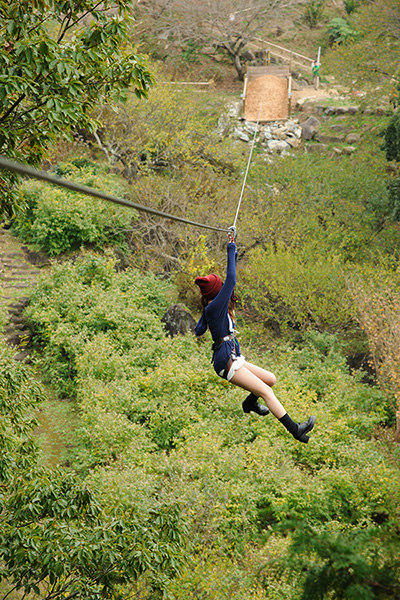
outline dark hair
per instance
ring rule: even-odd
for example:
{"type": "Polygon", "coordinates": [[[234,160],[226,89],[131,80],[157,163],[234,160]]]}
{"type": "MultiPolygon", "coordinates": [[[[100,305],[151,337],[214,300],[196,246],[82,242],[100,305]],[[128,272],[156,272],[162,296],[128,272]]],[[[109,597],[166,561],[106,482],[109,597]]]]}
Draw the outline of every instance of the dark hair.
{"type": "Polygon", "coordinates": [[[228,313],[230,317],[231,317],[234,322],[235,318],[235,307],[236,297],[231,297],[229,301],[228,308],[228,313]]]}
{"type": "Polygon", "coordinates": [[[210,301],[210,300],[205,297],[206,296],[201,296],[201,304],[203,308],[203,309],[207,306],[210,301]]]}
{"type": "MultiPolygon", "coordinates": [[[[234,320],[235,318],[235,304],[237,300],[237,296],[235,296],[232,292],[232,295],[229,301],[228,308],[228,313],[230,317],[234,320]]],[[[201,296],[201,303],[204,311],[205,307],[212,301],[212,299],[208,299],[203,296],[201,296]]]]}

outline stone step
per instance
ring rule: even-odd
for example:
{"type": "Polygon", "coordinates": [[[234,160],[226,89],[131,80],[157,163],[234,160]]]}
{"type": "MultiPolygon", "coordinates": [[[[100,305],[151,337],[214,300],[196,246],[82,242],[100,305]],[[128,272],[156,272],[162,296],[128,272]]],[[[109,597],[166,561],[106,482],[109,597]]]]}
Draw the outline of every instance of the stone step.
{"type": "Polygon", "coordinates": [[[25,307],[29,304],[30,298],[27,296],[22,296],[16,299],[16,302],[12,303],[9,304],[9,307],[12,308],[17,308],[21,306],[25,307]]]}
{"type": "Polygon", "coordinates": [[[5,336],[11,335],[17,332],[21,332],[26,327],[26,323],[25,321],[18,324],[18,323],[10,325],[4,328],[3,332],[5,336]]]}
{"type": "Polygon", "coordinates": [[[26,320],[24,316],[19,313],[16,314],[11,316],[9,320],[10,323],[17,327],[25,327],[26,325],[26,320]]]}
{"type": "Polygon", "coordinates": [[[29,350],[25,350],[15,354],[13,357],[14,360],[20,362],[24,362],[28,364],[31,362],[30,358],[30,354],[29,350]]]}
{"type": "Polygon", "coordinates": [[[20,270],[21,269],[28,269],[33,270],[34,268],[35,267],[31,267],[28,263],[23,262],[23,263],[15,261],[10,262],[8,261],[1,260],[1,264],[3,267],[20,270]]]}
{"type": "Polygon", "coordinates": [[[32,283],[24,283],[10,284],[3,286],[7,289],[21,289],[29,287],[33,287],[35,284],[35,282],[30,282],[32,283]]]}
{"type": "Polygon", "coordinates": [[[31,332],[27,330],[23,331],[16,331],[6,336],[6,342],[11,345],[15,346],[19,346],[28,347],[31,343],[31,332]]]}

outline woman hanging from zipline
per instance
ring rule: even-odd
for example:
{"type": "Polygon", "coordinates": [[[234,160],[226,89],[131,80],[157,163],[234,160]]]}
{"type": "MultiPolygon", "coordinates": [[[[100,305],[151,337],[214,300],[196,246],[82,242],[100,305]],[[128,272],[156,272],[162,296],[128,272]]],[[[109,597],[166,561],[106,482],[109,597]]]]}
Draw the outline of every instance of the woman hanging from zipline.
{"type": "Polygon", "coordinates": [[[195,277],[195,283],[200,287],[202,304],[204,309],[201,317],[196,326],[195,331],[196,336],[202,336],[209,327],[214,342],[212,346],[213,354],[212,363],[217,374],[233,384],[250,392],[242,404],[244,413],[252,411],[261,416],[267,415],[270,411],[284,426],[296,440],[307,443],[309,439],[308,433],[313,429],[315,422],[315,416],[310,416],[307,422],[298,423],[293,421],[275,395],[271,388],[276,382],[275,375],[259,367],[247,362],[241,354],[239,344],[235,336],[235,317],[234,308],[236,299],[234,292],[236,281],[236,275],[237,249],[234,240],[234,233],[230,232],[230,242],[227,245],[227,272],[224,285],[218,275],[212,274],[205,277],[195,277]],[[267,406],[260,404],[257,398],[262,398],[267,406]]]}

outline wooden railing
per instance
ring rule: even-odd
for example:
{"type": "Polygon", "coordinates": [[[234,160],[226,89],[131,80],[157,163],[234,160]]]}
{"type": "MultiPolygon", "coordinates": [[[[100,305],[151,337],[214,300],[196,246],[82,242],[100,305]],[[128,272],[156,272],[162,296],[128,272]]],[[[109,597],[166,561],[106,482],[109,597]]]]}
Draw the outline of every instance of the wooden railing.
{"type": "Polygon", "coordinates": [[[253,48],[251,49],[265,50],[284,61],[290,62],[294,65],[297,65],[310,72],[312,72],[312,68],[313,64],[316,60],[303,55],[266,40],[255,38],[255,41],[248,45],[253,48]]]}

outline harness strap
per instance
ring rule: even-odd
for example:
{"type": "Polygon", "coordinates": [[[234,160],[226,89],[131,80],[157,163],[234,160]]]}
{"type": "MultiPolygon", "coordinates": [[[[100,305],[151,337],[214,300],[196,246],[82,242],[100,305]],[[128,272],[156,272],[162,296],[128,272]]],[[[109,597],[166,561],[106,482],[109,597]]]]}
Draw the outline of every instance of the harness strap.
{"type": "Polygon", "coordinates": [[[223,343],[227,341],[235,339],[235,334],[230,334],[228,335],[223,337],[216,340],[214,340],[214,342],[212,345],[212,350],[214,351],[223,343]]]}
{"type": "Polygon", "coordinates": [[[227,377],[233,362],[233,357],[231,356],[228,361],[224,371],[223,376],[222,374],[223,379],[227,380],[227,377]]]}

